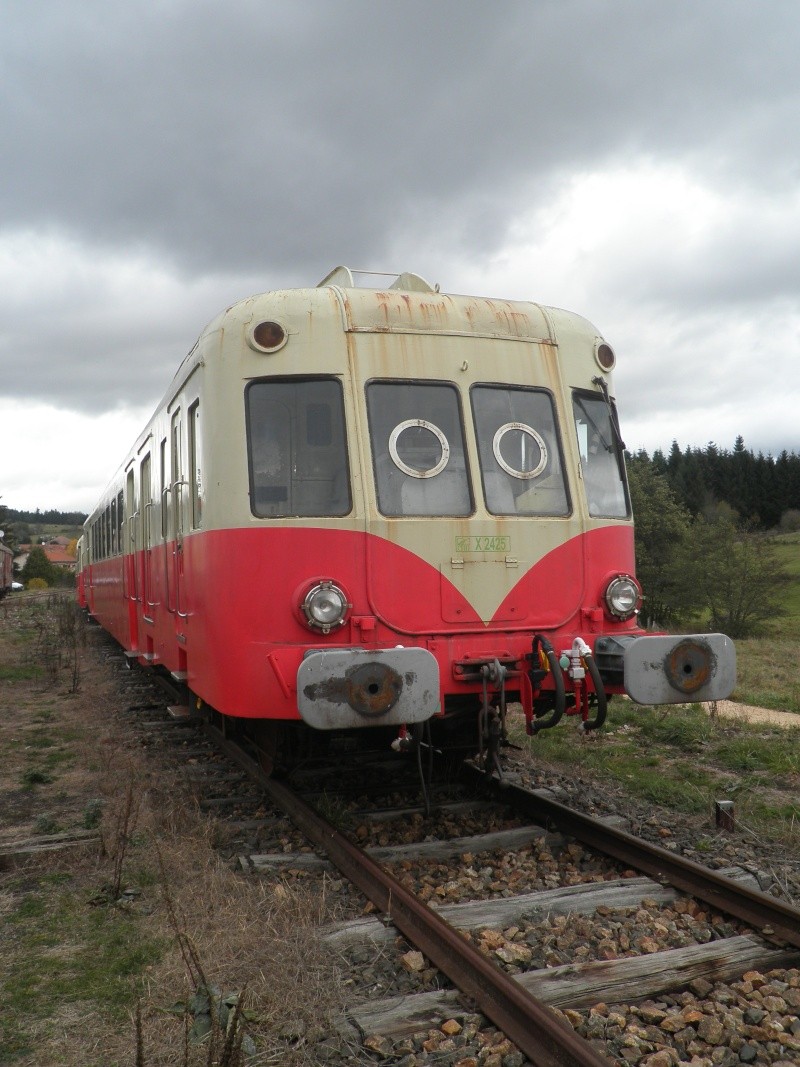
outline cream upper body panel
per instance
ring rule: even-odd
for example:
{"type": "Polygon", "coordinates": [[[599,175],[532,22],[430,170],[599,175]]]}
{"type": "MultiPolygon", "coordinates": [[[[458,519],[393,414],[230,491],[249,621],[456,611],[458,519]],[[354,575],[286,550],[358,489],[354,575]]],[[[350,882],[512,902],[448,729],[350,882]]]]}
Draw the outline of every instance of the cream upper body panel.
{"type": "MultiPolygon", "coordinates": [[[[410,518],[400,519],[381,516],[376,497],[364,390],[376,379],[450,382],[458,389],[465,432],[465,454],[472,485],[471,535],[501,537],[521,519],[491,515],[483,502],[475,431],[469,411],[470,389],[484,382],[540,388],[551,393],[560,433],[564,475],[568,484],[569,513],[538,523],[539,552],[596,522],[586,512],[580,489],[580,459],[569,400],[572,388],[598,393],[594,380],[601,371],[592,357],[602,339],[594,327],[580,316],[528,302],[448,295],[432,291],[357,289],[332,284],[310,289],[279,290],[251,297],[228,308],[209,324],[180,366],[156,412],[110,484],[98,511],[125,485],[128,470],[136,468],[149,450],[156,482],[162,441],[170,441],[171,422],[182,412],[182,467],[188,467],[186,413],[198,405],[203,423],[195,472],[183,471],[184,481],[196,477],[202,508],[201,528],[208,530],[240,525],[308,525],[336,528],[363,528],[419,552],[425,544],[429,558],[433,523],[410,518]],[[252,513],[244,395],[251,382],[297,376],[330,377],[342,382],[352,509],[347,516],[292,517],[259,518],[252,513]],[[268,353],[253,343],[253,329],[264,321],[277,322],[285,332],[285,343],[268,353]]],[[[433,551],[444,560],[456,556],[454,531],[441,531],[442,544],[433,551]]],[[[150,493],[157,511],[162,505],[160,482],[150,493]]],[[[183,529],[190,533],[192,524],[184,518],[183,529]]],[[[612,393],[610,375],[603,374],[612,393]]]]}

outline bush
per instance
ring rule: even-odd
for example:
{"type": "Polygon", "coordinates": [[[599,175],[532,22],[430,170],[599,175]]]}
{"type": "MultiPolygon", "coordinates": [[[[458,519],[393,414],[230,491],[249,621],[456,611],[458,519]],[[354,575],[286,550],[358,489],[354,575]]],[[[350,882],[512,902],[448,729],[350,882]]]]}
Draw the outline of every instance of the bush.
{"type": "Polygon", "coordinates": [[[731,638],[755,637],[764,632],[766,625],[787,612],[782,602],[788,574],[777,553],[774,541],[767,537],[737,526],[724,516],[714,523],[698,519],[693,528],[694,569],[687,560],[687,576],[703,594],[703,603],[709,613],[710,628],[726,633],[731,638]]]}
{"type": "Polygon", "coordinates": [[[30,590],[40,590],[49,589],[49,584],[45,579],[40,577],[33,577],[27,583],[26,588],[30,590]]]}
{"type": "Polygon", "coordinates": [[[790,533],[800,531],[800,510],[796,509],[789,509],[783,513],[780,522],[780,531],[784,533],[790,533]]]}

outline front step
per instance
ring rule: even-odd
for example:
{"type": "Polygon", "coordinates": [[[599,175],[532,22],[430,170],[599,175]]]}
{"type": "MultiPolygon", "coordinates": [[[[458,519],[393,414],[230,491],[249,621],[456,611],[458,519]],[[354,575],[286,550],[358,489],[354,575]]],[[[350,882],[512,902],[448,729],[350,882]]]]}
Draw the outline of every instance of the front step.
{"type": "Polygon", "coordinates": [[[191,707],[187,705],[167,705],[167,711],[171,718],[176,721],[186,721],[193,718],[193,712],[191,707]]]}

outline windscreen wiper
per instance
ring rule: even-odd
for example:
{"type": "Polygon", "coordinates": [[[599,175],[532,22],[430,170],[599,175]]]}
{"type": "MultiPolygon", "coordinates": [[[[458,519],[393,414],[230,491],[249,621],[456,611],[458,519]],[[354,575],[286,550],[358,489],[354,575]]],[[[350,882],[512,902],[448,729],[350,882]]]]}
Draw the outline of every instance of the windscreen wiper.
{"type": "Polygon", "coordinates": [[[612,429],[620,454],[624,453],[626,447],[621,435],[616,409],[610,398],[606,381],[601,376],[597,376],[592,379],[592,383],[598,386],[601,391],[608,410],[612,429]]]}

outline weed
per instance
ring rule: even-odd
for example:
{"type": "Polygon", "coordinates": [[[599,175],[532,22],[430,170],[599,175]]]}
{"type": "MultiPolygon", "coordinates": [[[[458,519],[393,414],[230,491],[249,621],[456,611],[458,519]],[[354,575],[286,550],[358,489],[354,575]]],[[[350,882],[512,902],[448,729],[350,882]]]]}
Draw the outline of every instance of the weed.
{"type": "Polygon", "coordinates": [[[48,784],[54,781],[52,776],[45,772],[37,769],[31,769],[24,772],[22,776],[22,781],[24,786],[29,788],[41,784],[48,784]]]}
{"type": "Polygon", "coordinates": [[[112,880],[108,888],[110,899],[116,901],[121,893],[124,864],[128,849],[131,844],[140,807],[140,796],[133,773],[131,771],[124,794],[119,799],[116,810],[113,815],[111,834],[108,843],[104,842],[105,850],[111,857],[113,865],[112,880]]]}
{"type": "Polygon", "coordinates": [[[35,834],[50,835],[59,832],[60,828],[55,819],[50,814],[41,814],[35,819],[34,830],[35,834]]]}
{"type": "MultiPolygon", "coordinates": [[[[206,1065],[216,1064],[220,1067],[242,1067],[245,1055],[252,1055],[256,1050],[253,1040],[246,1034],[244,1008],[246,992],[222,994],[218,988],[209,983],[193,940],[189,935],[186,916],[176,903],[172,894],[161,848],[156,848],[162,883],[162,893],[168,917],[194,993],[187,1001],[176,1003],[169,1011],[183,1018],[183,1062],[188,1065],[190,1045],[207,1044],[206,1065]]],[[[144,1038],[140,1009],[138,1005],[135,1026],[137,1067],[145,1067],[144,1038]]]]}
{"type": "Polygon", "coordinates": [[[102,817],[103,807],[103,800],[100,798],[92,798],[87,804],[83,812],[82,824],[85,829],[94,829],[99,826],[102,817]]]}
{"type": "Polygon", "coordinates": [[[342,799],[323,792],[316,805],[321,815],[334,826],[341,829],[346,825],[348,815],[346,806],[342,799]]]}
{"type": "Polygon", "coordinates": [[[14,682],[35,680],[41,678],[43,672],[41,666],[34,664],[24,664],[26,665],[0,666],[0,681],[14,682]]]}

